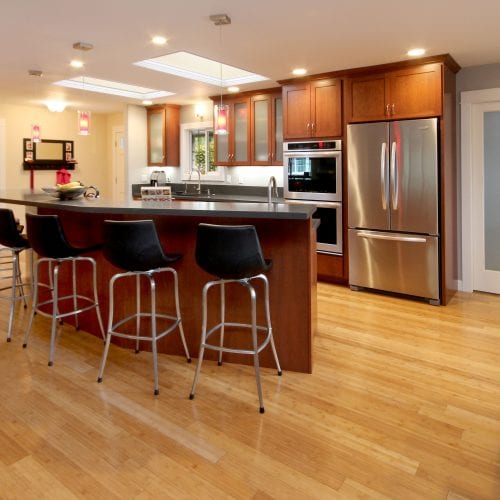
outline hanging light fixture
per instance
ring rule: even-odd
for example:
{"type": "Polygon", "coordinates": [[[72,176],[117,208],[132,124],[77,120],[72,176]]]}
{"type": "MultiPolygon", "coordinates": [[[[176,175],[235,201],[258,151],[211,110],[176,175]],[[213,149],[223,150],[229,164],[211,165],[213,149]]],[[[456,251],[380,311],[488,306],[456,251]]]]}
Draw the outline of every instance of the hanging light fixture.
{"type": "MultiPolygon", "coordinates": [[[[221,135],[225,135],[228,133],[229,107],[227,104],[223,104],[223,98],[222,94],[223,90],[222,67],[222,63],[220,63],[220,103],[214,106],[214,134],[221,135]]],[[[231,24],[231,20],[227,14],[218,14],[216,15],[211,15],[210,20],[217,26],[219,26],[220,44],[222,48],[222,31],[221,26],[231,24]]]]}
{"type": "Polygon", "coordinates": [[[78,134],[81,135],[86,136],[90,135],[90,115],[91,115],[90,111],[81,111],[79,109],[77,113],[78,117],[78,134]]]}
{"type": "MultiPolygon", "coordinates": [[[[35,123],[31,125],[31,140],[33,143],[37,143],[41,142],[41,132],[39,123],[35,123]]],[[[37,79],[42,77],[44,73],[40,70],[29,69],[31,70],[28,70],[28,75],[31,76],[36,77],[37,79]]],[[[39,91],[38,82],[36,86],[37,92],[38,95],[39,91]]]]}
{"type": "MultiPolygon", "coordinates": [[[[90,135],[90,120],[91,112],[78,110],[77,114],[78,134],[84,136],[90,135]]],[[[86,42],[76,42],[72,45],[74,49],[84,52],[89,51],[93,49],[93,44],[86,42]]],[[[82,90],[85,90],[85,77],[86,76],[82,75],[82,90]]],[[[84,66],[83,60],[80,67],[84,66]]]]}
{"type": "Polygon", "coordinates": [[[41,135],[40,126],[37,124],[32,124],[31,127],[31,141],[34,143],[40,143],[41,141],[41,135]]]}

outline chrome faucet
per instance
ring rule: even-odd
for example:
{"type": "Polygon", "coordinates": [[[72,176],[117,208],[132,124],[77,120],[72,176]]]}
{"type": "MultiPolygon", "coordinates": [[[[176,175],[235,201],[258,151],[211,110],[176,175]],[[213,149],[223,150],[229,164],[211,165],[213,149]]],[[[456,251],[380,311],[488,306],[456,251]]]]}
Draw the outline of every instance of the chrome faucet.
{"type": "Polygon", "coordinates": [[[198,184],[196,190],[196,191],[199,195],[201,192],[201,173],[199,169],[195,167],[193,167],[190,172],[189,180],[191,180],[192,173],[195,172],[198,174],[198,184]]]}
{"type": "Polygon", "coordinates": [[[272,198],[278,198],[278,194],[276,178],[272,175],[269,179],[268,184],[268,203],[272,203],[272,198]]]}

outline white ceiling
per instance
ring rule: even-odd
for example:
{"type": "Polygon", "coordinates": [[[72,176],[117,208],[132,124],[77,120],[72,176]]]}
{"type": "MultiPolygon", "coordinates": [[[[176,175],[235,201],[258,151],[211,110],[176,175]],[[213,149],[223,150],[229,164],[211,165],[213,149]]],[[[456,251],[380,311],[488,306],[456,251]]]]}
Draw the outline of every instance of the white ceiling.
{"type": "Polygon", "coordinates": [[[176,92],[162,102],[188,104],[219,93],[218,87],[156,72],[132,65],[137,61],[179,51],[187,51],[269,77],[272,82],[242,86],[241,90],[274,86],[277,80],[290,78],[292,67],[306,67],[310,74],[403,60],[408,49],[417,46],[427,48],[427,55],[450,53],[461,67],[500,62],[500,2],[496,0],[421,0],[414,2],[403,0],[214,0],[84,0],[76,2],[65,0],[2,0],[0,8],[0,103],[32,104],[51,99],[65,99],[74,108],[82,107],[101,112],[120,110],[123,103],[138,101],[55,87],[52,82],[81,75],[176,92]],[[208,15],[227,13],[233,22],[230,26],[215,27],[208,15]],[[170,40],[166,46],[156,47],[149,41],[154,34],[162,34],[170,40]],[[87,52],[76,51],[72,46],[77,41],[93,43],[94,49],[87,52]],[[80,57],[86,63],[83,71],[69,68],[69,60],[80,57]],[[30,69],[43,70],[43,78],[27,76],[30,69]]]}

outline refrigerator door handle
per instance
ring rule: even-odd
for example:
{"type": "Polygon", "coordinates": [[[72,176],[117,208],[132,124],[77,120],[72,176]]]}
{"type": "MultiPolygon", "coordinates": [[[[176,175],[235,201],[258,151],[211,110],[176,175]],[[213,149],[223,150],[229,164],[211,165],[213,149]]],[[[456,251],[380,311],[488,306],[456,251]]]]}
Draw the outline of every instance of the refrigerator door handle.
{"type": "Polygon", "coordinates": [[[398,236],[382,233],[368,232],[364,232],[360,231],[362,232],[357,232],[357,236],[362,238],[371,239],[387,240],[396,241],[416,243],[425,243],[427,242],[426,238],[422,237],[414,236],[398,236]]]}
{"type": "Polygon", "coordinates": [[[398,210],[399,186],[398,178],[397,159],[397,144],[394,140],[391,147],[391,159],[390,164],[391,176],[391,190],[392,210],[398,210]]]}
{"type": "Polygon", "coordinates": [[[381,146],[380,166],[381,190],[382,209],[387,210],[388,186],[388,180],[386,174],[386,169],[387,145],[384,141],[381,146]]]}

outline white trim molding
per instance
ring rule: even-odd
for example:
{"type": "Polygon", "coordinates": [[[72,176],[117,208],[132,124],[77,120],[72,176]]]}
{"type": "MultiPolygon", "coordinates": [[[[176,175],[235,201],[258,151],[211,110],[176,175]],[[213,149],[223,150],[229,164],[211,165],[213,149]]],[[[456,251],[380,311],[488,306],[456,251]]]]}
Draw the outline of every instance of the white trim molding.
{"type": "Polygon", "coordinates": [[[461,92],[461,195],[462,217],[462,291],[473,292],[474,247],[473,236],[474,207],[472,201],[473,186],[474,180],[473,169],[476,153],[482,145],[478,143],[482,136],[482,123],[479,119],[482,112],[482,105],[487,103],[500,102],[500,88],[461,92]]]}
{"type": "MultiPolygon", "coordinates": [[[[180,153],[181,175],[181,180],[185,181],[190,180],[190,162],[191,152],[190,131],[200,129],[209,129],[213,128],[213,122],[211,121],[205,121],[186,123],[181,124],[180,131],[180,153]]],[[[219,166],[215,172],[211,172],[201,176],[201,181],[224,181],[224,168],[219,166]]],[[[197,179],[194,177],[193,181],[197,179]]]]}

